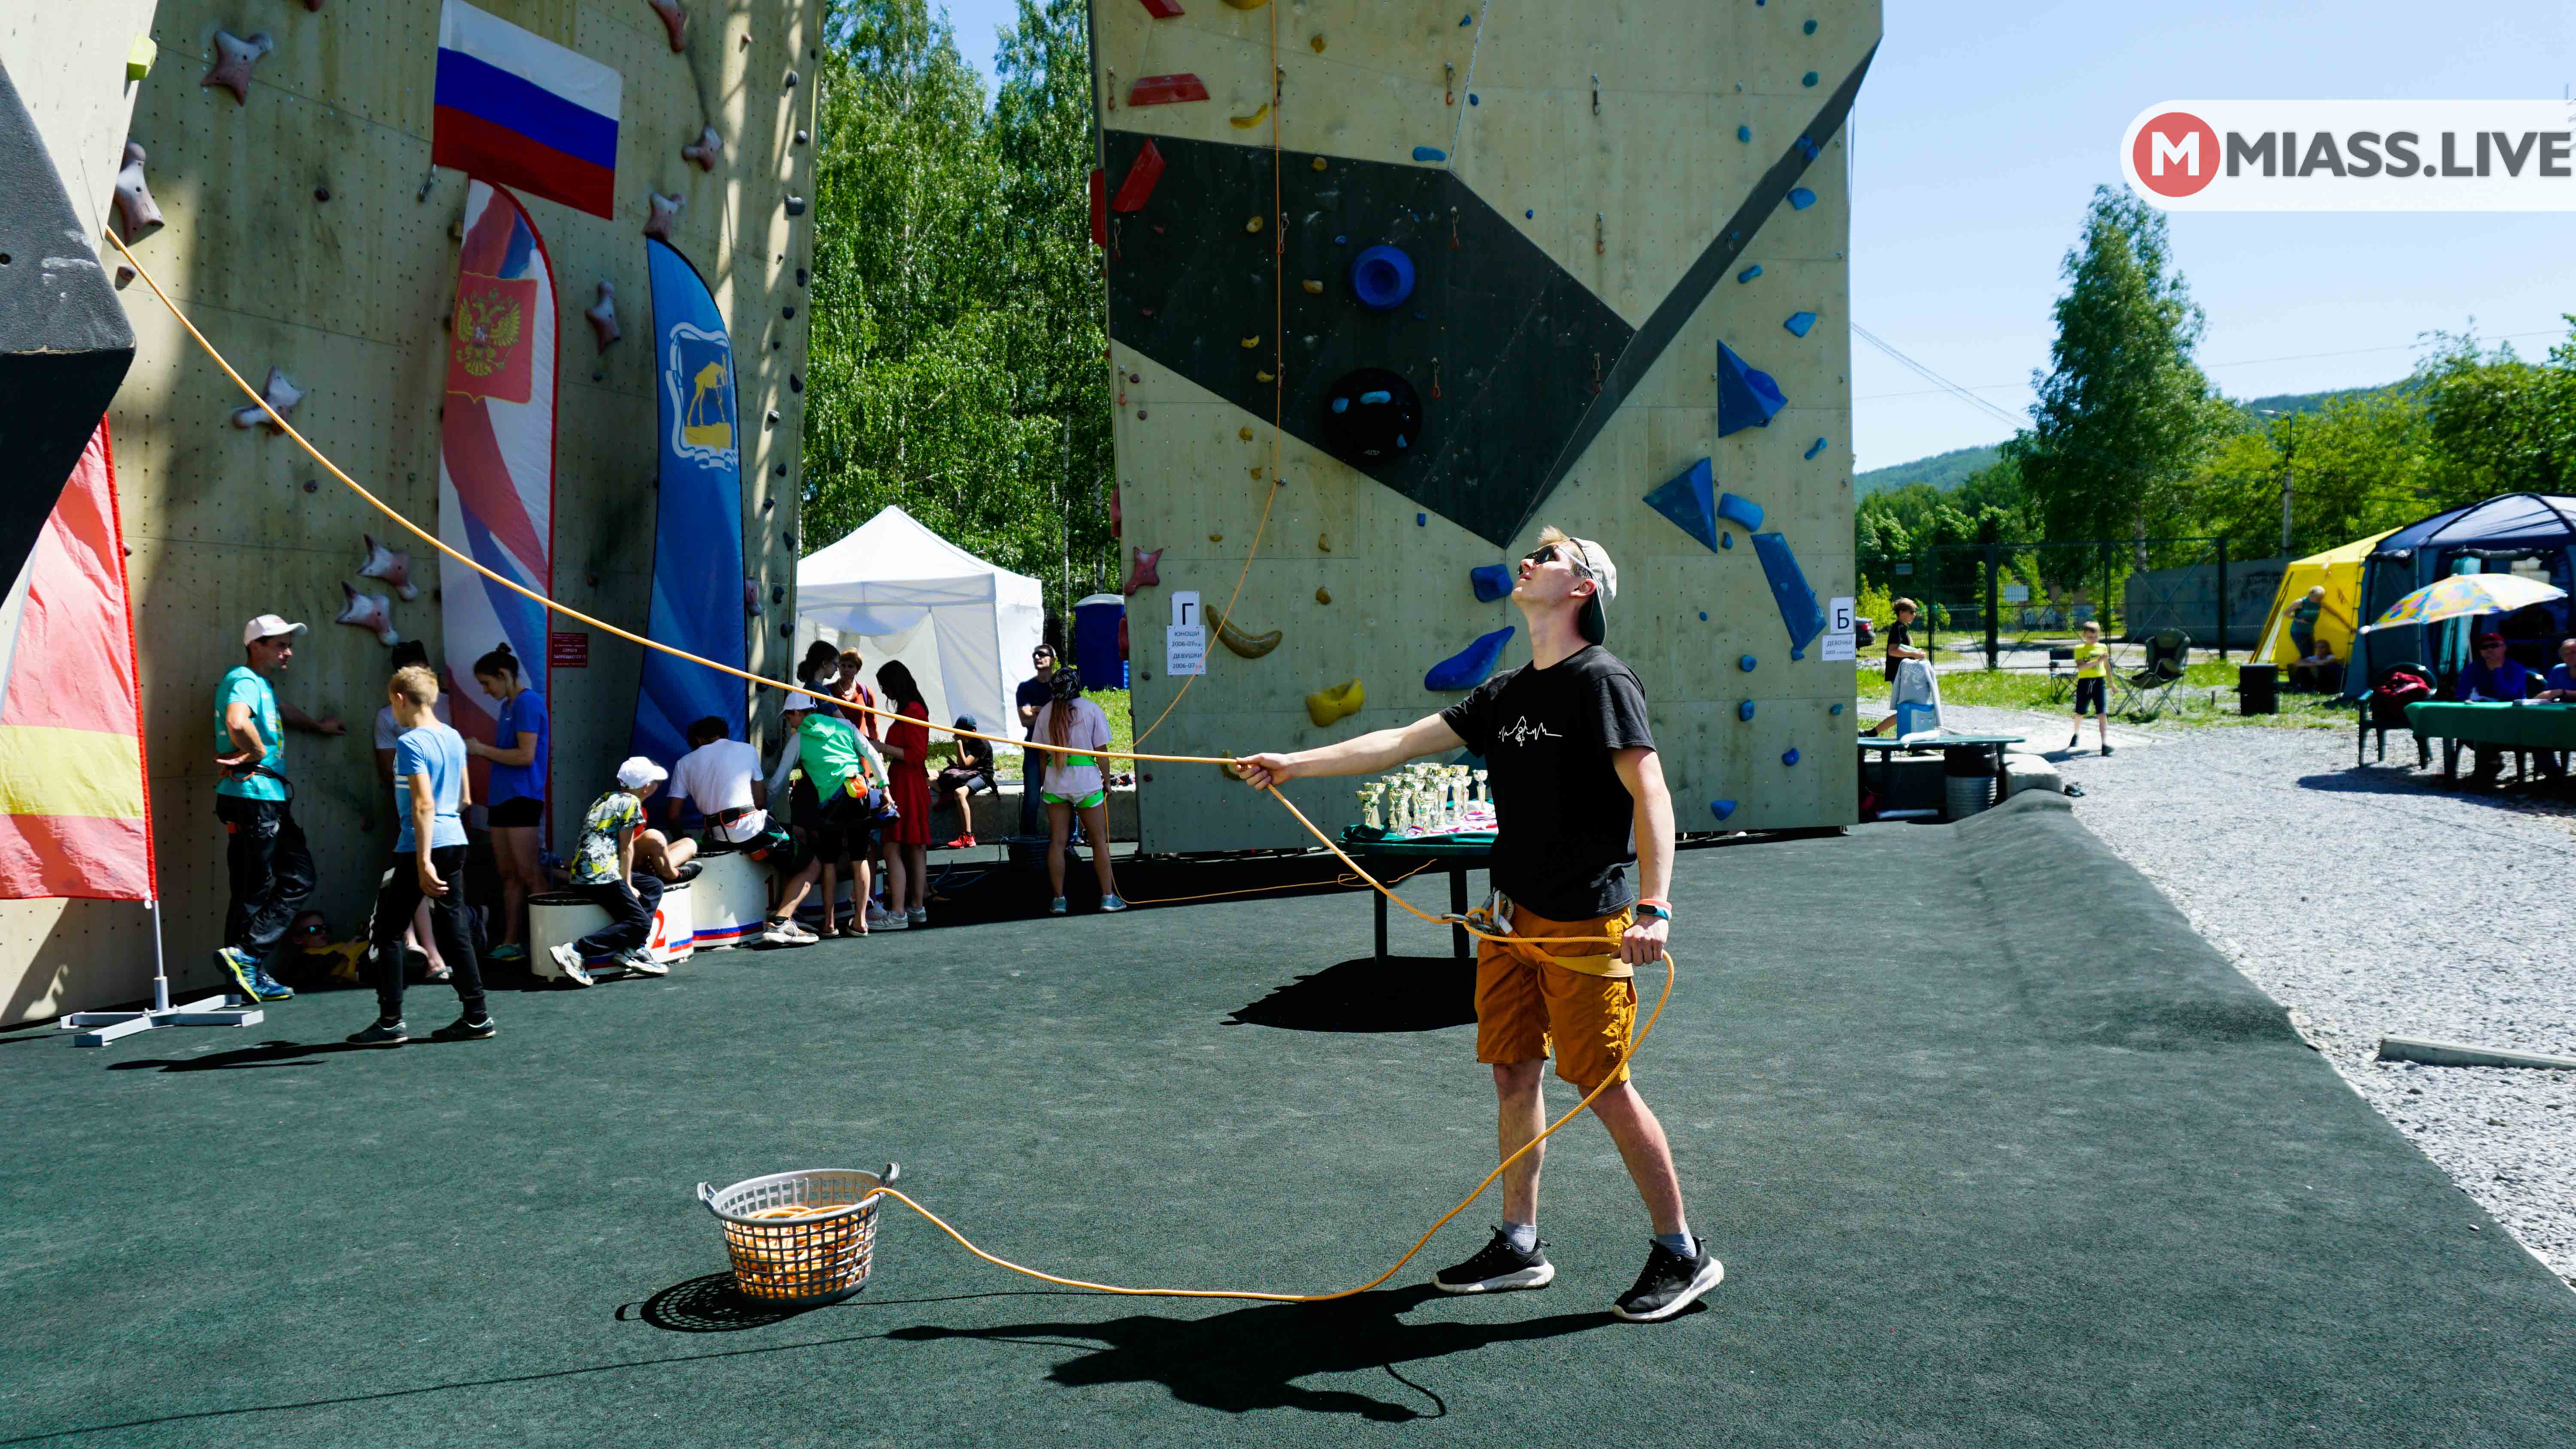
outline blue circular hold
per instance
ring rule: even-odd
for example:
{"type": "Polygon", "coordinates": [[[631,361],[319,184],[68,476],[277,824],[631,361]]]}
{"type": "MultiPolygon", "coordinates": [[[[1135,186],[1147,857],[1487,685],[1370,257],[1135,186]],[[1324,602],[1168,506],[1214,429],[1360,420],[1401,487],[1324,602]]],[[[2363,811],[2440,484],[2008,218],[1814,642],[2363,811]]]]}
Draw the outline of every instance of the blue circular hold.
{"type": "Polygon", "coordinates": [[[1831,705],[1828,713],[1838,716],[1842,713],[1844,708],[1843,704],[1838,702],[1831,705]]]}
{"type": "Polygon", "coordinates": [[[1755,701],[1748,700],[1740,702],[1737,711],[1739,719],[1743,721],[1749,721],[1753,719],[1756,711],[1755,701]]]}
{"type": "Polygon", "coordinates": [[[1794,766],[1799,762],[1800,754],[1796,748],[1791,748],[1782,755],[1782,761],[1785,766],[1794,766]]]}
{"type": "Polygon", "coordinates": [[[1740,656],[1738,663],[1739,670],[1743,672],[1752,672],[1757,666],[1757,658],[1750,653],[1740,656]]]}
{"type": "Polygon", "coordinates": [[[1737,807],[1737,802],[1733,800],[1712,800],[1709,804],[1712,812],[1717,820],[1724,821],[1734,813],[1737,807]]]}
{"type": "Polygon", "coordinates": [[[1342,245],[1347,244],[1347,236],[1337,235],[1334,239],[1335,245],[1342,245]]]}
{"type": "Polygon", "coordinates": [[[1810,88],[1816,86],[1820,78],[1817,72],[1811,71],[1804,74],[1802,78],[1802,86],[1810,88]]]}
{"type": "Polygon", "coordinates": [[[1811,18],[1804,22],[1803,33],[1807,35],[1814,35],[1818,27],[1817,21],[1811,18]]]}
{"type": "Polygon", "coordinates": [[[1350,267],[1350,284],[1359,301],[1371,310],[1383,312],[1393,310],[1409,298],[1415,285],[1415,266],[1404,251],[1391,245],[1377,244],[1366,248],[1355,257],[1350,267]]]}
{"type": "Polygon", "coordinates": [[[1731,533],[1721,533],[1721,547],[1731,549],[1733,545],[1731,533]]]}
{"type": "Polygon", "coordinates": [[[1480,105],[1480,99],[1476,93],[1470,93],[1469,100],[1471,106],[1475,106],[1480,105]]]}
{"type": "Polygon", "coordinates": [[[1525,219],[1534,219],[1534,209],[1529,209],[1525,210],[1525,219]]]}
{"type": "Polygon", "coordinates": [[[1736,131],[1738,142],[1750,142],[1752,138],[1752,132],[1750,126],[1740,124],[1736,131]]]}
{"type": "Polygon", "coordinates": [[[1709,616],[1706,611],[1700,611],[1698,616],[1701,622],[1706,622],[1709,616]]]}

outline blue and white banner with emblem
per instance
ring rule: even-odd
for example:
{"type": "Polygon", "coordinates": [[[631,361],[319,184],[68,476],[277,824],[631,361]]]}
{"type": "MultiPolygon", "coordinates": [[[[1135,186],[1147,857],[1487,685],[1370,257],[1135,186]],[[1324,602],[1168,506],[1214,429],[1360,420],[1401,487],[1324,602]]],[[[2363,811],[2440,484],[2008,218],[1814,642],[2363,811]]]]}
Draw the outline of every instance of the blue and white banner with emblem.
{"type": "MultiPolygon", "coordinates": [[[[649,638],[740,669],[747,660],[740,424],[732,354],[725,326],[708,286],[690,262],[669,245],[646,239],[658,377],[659,490],[649,638]]],[[[657,651],[645,652],[631,750],[668,766],[689,749],[684,732],[693,721],[711,716],[725,721],[731,738],[745,738],[747,687],[743,681],[657,651]]]]}

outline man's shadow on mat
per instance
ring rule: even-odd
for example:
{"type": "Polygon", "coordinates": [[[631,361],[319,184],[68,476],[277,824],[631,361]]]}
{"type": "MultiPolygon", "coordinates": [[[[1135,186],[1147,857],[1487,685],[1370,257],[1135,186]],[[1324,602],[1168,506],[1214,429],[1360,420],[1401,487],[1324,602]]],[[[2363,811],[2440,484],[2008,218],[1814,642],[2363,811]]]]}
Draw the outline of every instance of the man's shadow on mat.
{"type": "Polygon", "coordinates": [[[1393,957],[1383,964],[1364,956],[1294,980],[1231,1014],[1226,1025],[1250,1024],[1290,1030],[1342,1033],[1390,1033],[1430,1031],[1474,1023],[1474,963],[1449,957],[1393,957]]]}
{"type": "Polygon", "coordinates": [[[1498,1344],[1551,1338],[1616,1324],[1609,1311],[1554,1315],[1514,1323],[1404,1322],[1402,1314],[1444,1294],[1426,1284],[1400,1290],[1381,1290],[1326,1304],[1257,1304],[1199,1320],[1140,1314],[1096,1322],[1040,1322],[966,1329],[925,1326],[892,1330],[886,1337],[899,1343],[968,1339],[1073,1347],[1066,1339],[1103,1344],[1050,1369],[1049,1380],[1067,1388],[1122,1383],[1160,1383],[1182,1402],[1234,1414],[1279,1407],[1398,1423],[1446,1414],[1445,1404],[1424,1389],[1437,1408],[1433,1413],[1348,1390],[1303,1388],[1295,1381],[1315,1375],[1382,1370],[1404,1382],[1394,1365],[1432,1359],[1498,1344]]]}
{"type": "Polygon", "coordinates": [[[417,1036],[400,1048],[364,1046],[338,1041],[307,1044],[275,1039],[254,1047],[240,1048],[191,1058],[137,1059],[108,1064],[111,1071],[154,1070],[171,1073],[312,1065],[321,1057],[351,1053],[381,1054],[390,1051],[449,1045],[417,1036]]]}

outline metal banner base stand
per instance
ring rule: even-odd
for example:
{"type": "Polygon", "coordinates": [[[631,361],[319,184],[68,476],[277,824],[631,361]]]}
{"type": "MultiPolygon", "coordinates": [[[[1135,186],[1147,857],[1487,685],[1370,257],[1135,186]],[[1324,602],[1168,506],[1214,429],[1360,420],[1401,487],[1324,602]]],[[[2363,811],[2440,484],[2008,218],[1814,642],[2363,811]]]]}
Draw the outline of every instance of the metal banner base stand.
{"type": "Polygon", "coordinates": [[[155,951],[155,973],[152,1008],[142,1011],[72,1013],[59,1018],[58,1029],[77,1030],[72,1043],[77,1047],[102,1047],[120,1038],[165,1026],[224,1026],[243,1027],[264,1021],[264,1011],[238,994],[223,993],[173,1007],[163,957],[158,899],[145,903],[152,914],[155,951]]]}

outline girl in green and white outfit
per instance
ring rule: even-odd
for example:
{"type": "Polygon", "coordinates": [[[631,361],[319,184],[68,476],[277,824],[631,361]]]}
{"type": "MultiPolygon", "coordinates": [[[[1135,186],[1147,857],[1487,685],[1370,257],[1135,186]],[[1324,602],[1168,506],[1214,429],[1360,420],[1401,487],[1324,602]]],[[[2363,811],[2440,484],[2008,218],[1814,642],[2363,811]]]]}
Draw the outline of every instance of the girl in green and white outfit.
{"type": "Polygon", "coordinates": [[[1036,752],[1044,761],[1042,797],[1049,823],[1048,873],[1052,891],[1051,914],[1066,915],[1065,858],[1073,817],[1080,812],[1105,912],[1123,911],[1128,907],[1117,893],[1110,860],[1110,836],[1106,819],[1106,787],[1099,754],[1111,744],[1110,724],[1099,706],[1081,695],[1079,670],[1069,666],[1058,669],[1051,680],[1052,700],[1038,711],[1030,733],[1033,741],[1067,748],[1074,753],[1036,752]]]}

